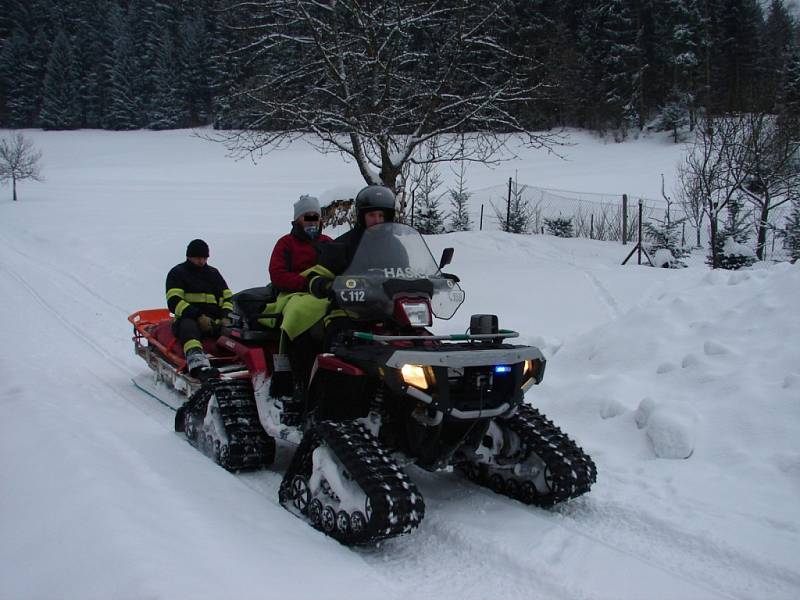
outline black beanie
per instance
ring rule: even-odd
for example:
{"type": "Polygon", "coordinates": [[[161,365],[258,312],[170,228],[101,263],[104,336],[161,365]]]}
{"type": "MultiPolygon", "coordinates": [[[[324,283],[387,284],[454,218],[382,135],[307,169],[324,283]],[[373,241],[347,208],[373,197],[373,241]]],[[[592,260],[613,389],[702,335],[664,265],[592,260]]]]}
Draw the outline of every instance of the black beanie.
{"type": "Polygon", "coordinates": [[[209,258],[209,248],[207,243],[201,239],[194,239],[188,244],[186,252],[187,257],[200,257],[209,258]]]}

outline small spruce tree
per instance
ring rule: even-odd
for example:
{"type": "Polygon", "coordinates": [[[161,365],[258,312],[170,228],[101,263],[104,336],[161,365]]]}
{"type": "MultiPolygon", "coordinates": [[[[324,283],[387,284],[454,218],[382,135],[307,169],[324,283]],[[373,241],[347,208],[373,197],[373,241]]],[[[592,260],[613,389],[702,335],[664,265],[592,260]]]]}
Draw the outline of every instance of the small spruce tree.
{"type": "Polygon", "coordinates": [[[504,202],[501,210],[493,205],[497,221],[501,228],[505,231],[512,233],[529,233],[534,214],[533,210],[525,195],[527,186],[518,184],[517,180],[513,180],[511,187],[511,193],[510,202],[504,202]]]}
{"type": "Polygon", "coordinates": [[[440,201],[443,195],[439,190],[442,184],[441,176],[432,163],[419,164],[419,171],[413,176],[414,208],[413,225],[421,234],[436,234],[444,232],[444,223],[440,206],[440,201]]]}
{"type": "Polygon", "coordinates": [[[471,194],[466,190],[465,167],[462,160],[458,169],[455,173],[457,178],[455,187],[448,190],[451,210],[450,215],[450,219],[448,224],[451,231],[467,231],[471,229],[471,222],[468,211],[468,205],[471,194]]]}
{"type": "Polygon", "coordinates": [[[573,222],[571,217],[559,217],[551,219],[545,218],[544,221],[547,232],[558,237],[574,237],[573,222]]]}
{"type": "MultiPolygon", "coordinates": [[[[718,234],[715,242],[717,246],[716,250],[719,262],[719,268],[730,270],[734,270],[753,265],[756,261],[755,253],[746,245],[749,236],[747,223],[750,213],[743,210],[742,200],[738,197],[733,197],[727,207],[727,217],[722,229],[718,234]]],[[[713,267],[713,255],[710,248],[707,258],[707,264],[713,267]]]]}
{"type": "Polygon", "coordinates": [[[670,264],[671,268],[686,267],[685,263],[681,259],[687,256],[688,252],[681,244],[681,226],[686,220],[685,218],[674,220],[670,219],[670,211],[668,206],[663,220],[654,219],[654,222],[648,222],[644,223],[644,229],[645,237],[650,244],[650,248],[654,253],[663,249],[669,251],[674,259],[670,264]]]}

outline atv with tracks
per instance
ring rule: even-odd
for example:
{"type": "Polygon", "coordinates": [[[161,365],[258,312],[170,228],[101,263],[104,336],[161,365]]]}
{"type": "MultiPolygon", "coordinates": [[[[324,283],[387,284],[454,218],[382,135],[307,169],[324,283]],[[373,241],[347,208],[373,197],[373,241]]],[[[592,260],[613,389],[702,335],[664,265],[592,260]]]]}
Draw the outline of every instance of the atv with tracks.
{"type": "Polygon", "coordinates": [[[412,466],[431,471],[454,469],[478,484],[525,503],[547,507],[587,493],[597,476],[593,460],[541,413],[523,401],[525,392],[543,380],[545,359],[537,347],[508,343],[519,334],[499,328],[494,315],[472,315],[468,334],[435,335],[429,330],[434,318],[450,319],[465,299],[456,277],[442,271],[453,255],[449,248],[437,264],[419,232],[402,224],[388,223],[367,229],[349,268],[332,282],[332,305],[346,313],[353,325],[316,356],[309,382],[304,387],[304,411],[299,422],[284,414],[289,398],[270,394],[270,379],[288,367],[285,356],[279,353],[280,328],[262,326],[264,317],[281,318],[261,312],[270,299],[269,288],[253,289],[235,295],[232,322],[206,351],[221,377],[203,383],[189,376],[179,347],[171,333],[171,317],[164,308],[131,314],[136,351],[154,371],[154,378],[189,399],[176,412],[176,430],[184,432],[189,442],[229,471],[267,467],[273,461],[276,439],[297,445],[279,490],[280,503],[295,515],[345,544],[368,544],[409,532],[421,524],[425,511],[424,499],[408,474],[412,466]]]}

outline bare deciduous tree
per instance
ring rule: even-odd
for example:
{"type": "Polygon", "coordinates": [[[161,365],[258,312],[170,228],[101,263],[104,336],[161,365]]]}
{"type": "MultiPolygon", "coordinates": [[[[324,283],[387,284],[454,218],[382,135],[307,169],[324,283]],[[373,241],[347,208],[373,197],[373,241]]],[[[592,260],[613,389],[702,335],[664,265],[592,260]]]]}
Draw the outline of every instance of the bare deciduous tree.
{"type": "Polygon", "coordinates": [[[702,248],[701,233],[705,215],[704,207],[705,205],[704,198],[701,192],[702,186],[699,178],[695,176],[693,159],[688,155],[678,164],[678,197],[680,205],[689,224],[695,229],[696,238],[695,243],[695,248],[702,248]]]}
{"type": "Polygon", "coordinates": [[[780,127],[777,116],[761,112],[748,113],[741,120],[740,149],[736,157],[740,162],[745,176],[738,186],[759,216],[756,224],[757,232],[756,254],[759,260],[764,260],[767,232],[770,227],[769,218],[772,210],[795,199],[800,198],[800,139],[793,137],[790,132],[780,127]]]}
{"type": "Polygon", "coordinates": [[[229,13],[235,21],[237,7],[248,14],[237,29],[243,40],[238,53],[245,58],[248,77],[229,99],[242,120],[242,131],[218,134],[236,154],[259,153],[279,148],[299,136],[310,134],[322,152],[339,152],[353,159],[367,184],[384,184],[394,189],[406,162],[495,161],[502,157],[510,133],[531,147],[552,149],[561,140],[558,132],[530,133],[518,121],[514,107],[536,100],[544,84],[521,74],[520,64],[531,59],[514,54],[497,32],[511,31],[514,26],[513,2],[394,0],[320,2],[316,0],[265,0],[258,2],[233,3],[229,13]],[[439,150],[434,156],[417,152],[418,146],[435,139],[439,150]]]}
{"type": "Polygon", "coordinates": [[[708,217],[711,238],[712,268],[720,267],[717,239],[719,235],[719,217],[746,179],[747,173],[737,155],[741,148],[741,118],[729,115],[720,117],[704,117],[698,125],[694,146],[687,154],[679,169],[681,180],[684,186],[682,194],[683,199],[699,199],[703,213],[708,217]]]}
{"type": "Polygon", "coordinates": [[[0,139],[0,182],[11,181],[13,201],[17,201],[17,182],[26,179],[32,179],[36,181],[42,181],[39,162],[43,154],[34,148],[33,143],[20,133],[15,133],[0,139]]]}

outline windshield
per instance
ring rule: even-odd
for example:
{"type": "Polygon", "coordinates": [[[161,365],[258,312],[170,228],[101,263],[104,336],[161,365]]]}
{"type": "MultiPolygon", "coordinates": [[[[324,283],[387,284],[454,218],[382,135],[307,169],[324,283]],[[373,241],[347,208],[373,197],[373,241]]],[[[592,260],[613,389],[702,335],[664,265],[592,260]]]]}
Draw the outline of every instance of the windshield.
{"type": "Polygon", "coordinates": [[[414,229],[406,225],[397,223],[386,223],[371,227],[365,230],[352,261],[345,274],[362,275],[377,275],[379,271],[385,278],[403,278],[410,279],[434,277],[442,277],[438,265],[421,235],[414,229]]]}
{"type": "MultiPolygon", "coordinates": [[[[356,318],[373,319],[392,314],[393,303],[384,283],[389,280],[427,280],[432,287],[430,300],[432,313],[440,319],[450,319],[464,300],[465,294],[455,282],[444,277],[422,236],[414,229],[401,223],[386,223],[371,227],[365,230],[349,267],[334,281],[334,290],[340,305],[356,318]]],[[[402,283],[398,289],[404,288],[402,283]]]]}

